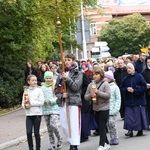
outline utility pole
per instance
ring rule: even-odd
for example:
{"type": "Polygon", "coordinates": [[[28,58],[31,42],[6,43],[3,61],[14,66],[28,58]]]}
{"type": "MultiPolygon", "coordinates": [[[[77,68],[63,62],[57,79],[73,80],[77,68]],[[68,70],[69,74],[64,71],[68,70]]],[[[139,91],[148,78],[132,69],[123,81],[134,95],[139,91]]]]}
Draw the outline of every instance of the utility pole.
{"type": "MultiPolygon", "coordinates": [[[[71,24],[70,17],[69,20],[70,28],[69,26],[70,30],[70,38],[72,38],[72,33],[71,24]]],[[[72,44],[71,42],[70,49],[71,53],[73,53],[73,49],[72,44]]]]}
{"type": "Polygon", "coordinates": [[[81,16],[82,28],[82,32],[83,46],[83,59],[87,60],[87,52],[86,45],[85,34],[84,21],[83,8],[83,4],[81,1],[81,16]]]}

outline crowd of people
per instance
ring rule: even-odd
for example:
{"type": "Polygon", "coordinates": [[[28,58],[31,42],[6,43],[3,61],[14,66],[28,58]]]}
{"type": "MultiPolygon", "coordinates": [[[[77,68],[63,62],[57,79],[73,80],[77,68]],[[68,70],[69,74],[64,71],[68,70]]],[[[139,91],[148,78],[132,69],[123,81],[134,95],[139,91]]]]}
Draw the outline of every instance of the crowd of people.
{"type": "Polygon", "coordinates": [[[98,150],[109,150],[111,145],[118,145],[119,143],[118,131],[116,121],[116,117],[120,112],[120,116],[124,122],[124,128],[128,132],[124,135],[130,137],[135,136],[133,131],[137,131],[136,136],[142,136],[145,129],[149,129],[150,119],[150,46],[149,44],[147,54],[141,50],[138,57],[130,56],[124,57],[124,55],[117,58],[118,59],[109,58],[104,61],[103,60],[91,61],[93,59],[83,60],[79,63],[73,54],[67,54],[64,58],[64,64],[65,68],[63,71],[59,62],[48,62],[44,63],[41,61],[37,61],[37,69],[33,65],[31,61],[27,62],[25,74],[25,82],[28,87],[28,96],[23,95],[22,105],[26,113],[26,127],[29,150],[33,150],[32,131],[32,127],[34,127],[34,132],[36,144],[36,150],[40,150],[40,136],[39,131],[40,127],[41,117],[44,116],[48,132],[50,144],[48,150],[53,150],[57,148],[61,148],[63,145],[62,136],[59,130],[58,124],[59,118],[61,127],[70,145],[70,150],[78,150],[80,143],[87,141],[93,130],[93,134],[99,136],[98,150]],[[26,101],[28,101],[30,107],[26,107],[26,101]],[[57,139],[57,143],[55,145],[55,135],[57,139]],[[109,138],[107,137],[107,133],[109,133],[109,138]]]}

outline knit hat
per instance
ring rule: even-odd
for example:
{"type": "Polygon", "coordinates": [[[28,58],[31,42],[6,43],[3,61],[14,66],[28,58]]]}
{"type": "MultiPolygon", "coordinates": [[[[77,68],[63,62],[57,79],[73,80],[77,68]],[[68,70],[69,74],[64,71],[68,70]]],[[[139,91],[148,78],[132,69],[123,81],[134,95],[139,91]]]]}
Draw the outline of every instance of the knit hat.
{"type": "Polygon", "coordinates": [[[88,63],[86,62],[82,62],[82,65],[86,65],[84,66],[88,67],[88,63]]]}
{"type": "Polygon", "coordinates": [[[107,70],[104,74],[105,77],[111,80],[115,80],[114,77],[113,73],[110,69],[108,72],[107,70]]]}
{"type": "Polygon", "coordinates": [[[53,73],[49,71],[46,71],[44,74],[44,79],[47,77],[51,77],[53,81],[54,78],[53,73]]]}

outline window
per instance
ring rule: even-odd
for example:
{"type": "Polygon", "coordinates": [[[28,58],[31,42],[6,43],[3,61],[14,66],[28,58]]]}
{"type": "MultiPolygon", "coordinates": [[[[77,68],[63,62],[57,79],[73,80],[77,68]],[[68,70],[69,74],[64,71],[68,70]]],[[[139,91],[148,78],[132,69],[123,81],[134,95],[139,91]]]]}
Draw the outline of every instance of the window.
{"type": "Polygon", "coordinates": [[[148,24],[150,24],[150,21],[147,21],[148,24]]]}
{"type": "Polygon", "coordinates": [[[93,36],[97,35],[96,27],[96,23],[91,23],[90,26],[90,35],[93,36]]]}

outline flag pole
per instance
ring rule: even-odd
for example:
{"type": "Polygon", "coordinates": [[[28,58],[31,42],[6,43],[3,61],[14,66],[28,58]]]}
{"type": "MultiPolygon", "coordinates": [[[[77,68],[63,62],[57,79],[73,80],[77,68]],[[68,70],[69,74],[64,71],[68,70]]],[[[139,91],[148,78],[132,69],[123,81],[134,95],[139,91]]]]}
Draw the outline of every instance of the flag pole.
{"type": "MultiPolygon", "coordinates": [[[[57,24],[56,22],[58,29],[58,35],[59,39],[60,53],[62,64],[62,72],[64,72],[65,71],[64,64],[63,52],[62,47],[62,38],[60,37],[62,37],[60,28],[61,24],[60,19],[59,21],[59,17],[57,17],[57,24]]],[[[70,121],[70,116],[68,106],[68,101],[66,98],[65,100],[66,104],[65,102],[66,106],[66,113],[68,128],[68,132],[69,138],[71,138],[71,134],[70,121]]],[[[66,92],[66,85],[64,80],[64,92],[66,92]]]]}

